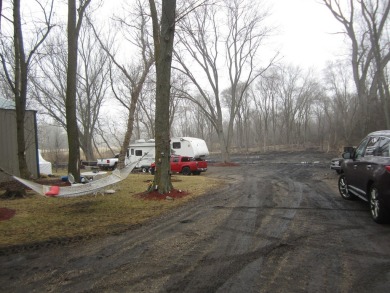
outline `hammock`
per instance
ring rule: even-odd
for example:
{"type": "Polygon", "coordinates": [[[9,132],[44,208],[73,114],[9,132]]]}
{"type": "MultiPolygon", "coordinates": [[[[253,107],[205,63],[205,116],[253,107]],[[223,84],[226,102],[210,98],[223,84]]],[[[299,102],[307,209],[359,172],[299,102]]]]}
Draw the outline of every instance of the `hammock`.
{"type": "Polygon", "coordinates": [[[11,176],[15,179],[36,192],[42,195],[46,195],[60,197],[75,197],[90,194],[96,194],[103,191],[109,186],[117,183],[125,179],[131,172],[134,168],[137,162],[132,162],[134,163],[129,164],[122,169],[121,170],[117,169],[114,170],[111,175],[107,176],[91,182],[84,184],[77,184],[70,186],[63,187],[44,185],[33,182],[16,176],[11,176]]]}

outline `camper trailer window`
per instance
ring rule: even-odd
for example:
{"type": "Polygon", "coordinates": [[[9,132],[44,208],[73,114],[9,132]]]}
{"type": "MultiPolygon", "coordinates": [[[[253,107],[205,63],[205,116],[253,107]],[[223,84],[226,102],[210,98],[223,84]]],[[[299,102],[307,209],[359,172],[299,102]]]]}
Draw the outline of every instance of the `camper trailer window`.
{"type": "Polygon", "coordinates": [[[134,155],[134,149],[131,149],[131,155],[134,155]]]}
{"type": "Polygon", "coordinates": [[[181,142],[173,142],[172,145],[173,149],[180,149],[181,147],[181,142]]]}
{"type": "Polygon", "coordinates": [[[135,153],[136,156],[142,156],[142,150],[136,150],[135,153]]]}

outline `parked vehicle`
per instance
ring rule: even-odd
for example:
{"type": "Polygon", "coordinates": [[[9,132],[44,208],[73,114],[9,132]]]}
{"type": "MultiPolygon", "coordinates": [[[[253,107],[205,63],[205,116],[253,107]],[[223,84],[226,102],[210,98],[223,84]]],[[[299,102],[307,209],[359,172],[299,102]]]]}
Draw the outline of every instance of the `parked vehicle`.
{"type": "Polygon", "coordinates": [[[206,143],[203,139],[191,137],[173,137],[170,142],[171,146],[171,155],[182,156],[186,156],[194,158],[204,158],[209,155],[208,147],[206,143]]]}
{"type": "MultiPolygon", "coordinates": [[[[209,153],[206,143],[204,140],[198,138],[188,137],[175,137],[171,139],[171,154],[174,155],[191,157],[196,158],[205,158],[209,153]]],[[[134,143],[129,145],[129,163],[137,162],[135,169],[140,167],[143,172],[148,172],[150,166],[155,160],[155,140],[153,139],[148,140],[140,139],[134,143]]]]}
{"type": "Polygon", "coordinates": [[[134,143],[129,145],[129,162],[131,163],[136,162],[136,166],[134,167],[137,169],[141,169],[143,173],[144,172],[149,172],[150,165],[155,161],[155,140],[153,139],[147,140],[142,139],[138,140],[134,143]]]}
{"type": "MultiPolygon", "coordinates": [[[[195,159],[190,157],[184,156],[171,156],[170,160],[171,172],[174,173],[180,173],[184,175],[200,175],[201,172],[203,172],[207,171],[207,167],[208,167],[207,161],[205,161],[201,159],[195,159]]],[[[151,174],[155,174],[156,167],[155,163],[152,163],[150,167],[151,174]]]]}
{"type": "Polygon", "coordinates": [[[97,166],[102,169],[107,170],[114,170],[117,166],[119,159],[119,154],[116,154],[114,158],[98,159],[97,160],[97,166]]]}
{"type": "Polygon", "coordinates": [[[390,217],[390,130],[384,130],[371,133],[367,135],[353,152],[347,152],[342,155],[344,160],[341,167],[344,173],[339,177],[338,187],[342,197],[347,200],[351,200],[357,197],[369,202],[371,215],[374,221],[378,223],[384,223],[388,221],[390,217]]]}
{"type": "Polygon", "coordinates": [[[342,172],[341,165],[343,161],[343,158],[334,158],[331,160],[330,169],[334,170],[339,174],[343,173],[342,172]]]}
{"type": "MultiPolygon", "coordinates": [[[[341,167],[343,160],[343,158],[341,157],[336,157],[338,158],[334,158],[331,160],[330,169],[334,170],[339,174],[341,174],[343,171],[341,167]]],[[[346,147],[344,147],[344,153],[348,152],[352,154],[355,148],[350,146],[346,147]]]]}

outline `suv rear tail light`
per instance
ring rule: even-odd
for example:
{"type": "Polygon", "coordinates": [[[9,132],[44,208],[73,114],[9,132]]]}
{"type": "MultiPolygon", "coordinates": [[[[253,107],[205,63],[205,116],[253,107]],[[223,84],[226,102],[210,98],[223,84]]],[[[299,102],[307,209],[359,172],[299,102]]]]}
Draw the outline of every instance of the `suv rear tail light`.
{"type": "Polygon", "coordinates": [[[385,166],[385,168],[389,173],[390,171],[390,166],[385,166]]]}

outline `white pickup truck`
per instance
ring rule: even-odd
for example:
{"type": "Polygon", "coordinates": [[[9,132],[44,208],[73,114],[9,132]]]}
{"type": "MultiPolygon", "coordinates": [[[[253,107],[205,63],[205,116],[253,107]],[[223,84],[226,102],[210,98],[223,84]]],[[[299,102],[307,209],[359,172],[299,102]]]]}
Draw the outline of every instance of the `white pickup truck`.
{"type": "Polygon", "coordinates": [[[97,159],[97,166],[102,169],[107,170],[114,170],[117,166],[119,159],[119,154],[116,154],[114,158],[111,158],[97,159]]]}

